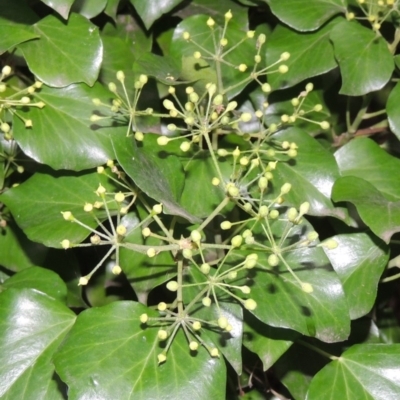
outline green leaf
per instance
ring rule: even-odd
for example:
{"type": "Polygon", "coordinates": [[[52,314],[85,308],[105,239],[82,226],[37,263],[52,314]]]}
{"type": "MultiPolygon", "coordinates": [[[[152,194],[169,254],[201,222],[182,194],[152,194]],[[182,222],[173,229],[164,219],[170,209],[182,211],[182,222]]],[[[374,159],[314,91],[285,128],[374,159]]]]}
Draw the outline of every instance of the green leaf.
{"type": "Polygon", "coordinates": [[[388,44],[380,35],[379,37],[371,30],[364,27],[357,22],[344,21],[335,27],[331,34],[331,39],[334,45],[335,56],[339,64],[342,78],[342,86],[339,93],[354,96],[358,96],[381,89],[389,80],[394,69],[394,64],[393,57],[388,48],[388,44]]]}
{"type": "Polygon", "coordinates": [[[353,234],[348,234],[338,235],[332,238],[338,243],[337,249],[325,250],[326,254],[339,277],[343,285],[349,307],[351,319],[356,319],[366,315],[371,309],[374,304],[377,293],[377,289],[380,278],[387,264],[389,257],[389,251],[387,246],[379,240],[364,233],[357,233],[353,234]]]}
{"type": "Polygon", "coordinates": [[[63,303],[65,303],[67,295],[67,287],[63,281],[55,272],[39,267],[31,267],[19,272],[8,279],[4,282],[3,287],[5,289],[25,289],[23,288],[35,289],[63,303]]]}
{"type": "MultiPolygon", "coordinates": [[[[350,332],[350,321],[348,307],[342,285],[334,270],[329,266],[329,261],[321,247],[300,247],[282,252],[282,257],[293,272],[281,261],[277,267],[271,267],[266,260],[271,252],[263,250],[258,252],[259,260],[250,281],[246,284],[251,287],[251,296],[259,306],[252,313],[264,323],[274,327],[287,328],[294,330],[308,336],[312,336],[329,343],[345,340],[350,332]],[[301,283],[310,283],[312,289],[311,294],[302,290],[301,283]]],[[[281,249],[305,239],[307,235],[312,229],[308,223],[304,222],[299,225],[294,226],[283,244],[278,244],[281,249]]],[[[270,224],[270,230],[274,237],[274,243],[279,243],[287,228],[287,223],[283,220],[277,220],[270,224]]],[[[263,243],[265,239],[261,236],[258,240],[263,243]]],[[[254,233],[256,238],[261,233],[254,233]]]]}
{"type": "MultiPolygon", "coordinates": [[[[68,211],[72,212],[75,218],[92,228],[96,227],[97,223],[91,215],[83,210],[85,203],[93,203],[100,199],[95,193],[100,183],[110,192],[112,187],[105,176],[95,173],[82,175],[73,174],[56,178],[50,175],[40,173],[36,173],[29,179],[17,187],[11,189],[1,195],[0,200],[9,207],[17,223],[30,239],[44,244],[50,247],[61,248],[60,241],[67,239],[74,243],[79,243],[89,235],[90,231],[76,223],[64,220],[61,212],[68,211]]],[[[106,220],[106,211],[96,209],[95,214],[101,220],[106,220]]]]}
{"type": "Polygon", "coordinates": [[[195,355],[191,355],[186,338],[180,329],[168,352],[166,362],[158,366],[157,356],[163,349],[157,337],[158,328],[140,326],[139,316],[145,312],[151,317],[155,317],[159,314],[138,303],[128,302],[117,302],[106,306],[85,311],[80,314],[75,325],[55,358],[56,371],[69,387],[69,398],[72,400],[84,398],[95,398],[124,400],[133,399],[164,399],[185,400],[189,398],[198,399],[225,399],[226,374],[224,362],[220,359],[214,359],[201,347],[195,355]]]}
{"type": "Polygon", "coordinates": [[[0,294],[0,379],[2,383],[0,387],[0,397],[5,400],[22,399],[20,400],[41,399],[63,400],[64,397],[60,390],[64,385],[58,381],[54,373],[53,356],[55,351],[63,340],[65,335],[74,323],[76,316],[62,303],[36,290],[28,289],[9,289],[0,294]]]}
{"type": "Polygon", "coordinates": [[[263,364],[263,370],[265,371],[269,369],[290,347],[299,334],[295,332],[286,329],[276,328],[266,325],[249,313],[245,313],[243,332],[243,345],[250,350],[259,356],[263,364]]]}
{"type": "Polygon", "coordinates": [[[182,60],[182,67],[181,78],[185,80],[190,80],[201,79],[201,87],[196,89],[200,93],[201,88],[204,90],[205,83],[212,82],[215,78],[215,74],[218,67],[215,61],[216,55],[222,53],[222,57],[226,62],[219,62],[221,80],[218,81],[219,91],[226,94],[230,98],[239,94],[248,83],[245,79],[249,75],[245,72],[240,72],[237,67],[244,62],[250,72],[254,64],[254,57],[257,53],[256,46],[256,39],[251,39],[247,38],[246,33],[231,19],[225,33],[225,37],[228,41],[227,46],[220,50],[219,42],[222,36],[223,28],[217,25],[211,30],[207,25],[207,21],[209,17],[206,15],[197,15],[188,18],[181,22],[175,29],[170,48],[170,56],[178,60],[182,60]],[[190,59],[197,50],[205,57],[196,63],[190,59]],[[187,32],[192,36],[190,41],[183,39],[183,32],[187,32]],[[191,64],[191,68],[185,64],[187,57],[191,64]],[[233,50],[234,46],[238,46],[233,50]]]}
{"type": "Polygon", "coordinates": [[[107,3],[106,7],[104,11],[105,13],[113,19],[115,20],[117,15],[118,7],[120,0],[108,0],[107,3]]]}
{"type": "Polygon", "coordinates": [[[68,18],[71,7],[75,0],[40,0],[48,6],[53,9],[60,14],[63,18],[67,20],[68,18]]]}
{"type": "Polygon", "coordinates": [[[399,140],[400,138],[400,114],[398,108],[398,104],[400,104],[400,83],[397,83],[390,93],[386,106],[386,110],[387,112],[389,125],[392,132],[396,135],[399,140]]]}
{"type": "Polygon", "coordinates": [[[400,356],[400,345],[370,344],[354,345],[348,350],[343,353],[339,359],[333,361],[321,370],[312,380],[306,399],[309,400],[319,399],[334,400],[342,398],[362,398],[366,400],[384,400],[397,398],[400,392],[400,369],[398,361],[400,356]]]}
{"type": "Polygon", "coordinates": [[[167,13],[183,1],[184,0],[160,0],[156,2],[145,0],[130,0],[143,22],[147,29],[150,29],[154,22],[162,16],[162,15],[167,13]]]}
{"type": "Polygon", "coordinates": [[[71,11],[82,15],[88,19],[91,19],[100,14],[104,9],[107,3],[107,0],[75,0],[75,1],[71,9],[71,11]]]}
{"type": "Polygon", "coordinates": [[[287,182],[292,185],[291,191],[285,196],[285,200],[294,206],[299,207],[301,203],[307,201],[311,204],[309,214],[317,216],[333,216],[343,220],[347,220],[347,213],[345,209],[335,207],[330,199],[332,187],[336,179],[340,176],[334,156],[315,139],[310,136],[304,131],[297,128],[290,128],[280,132],[273,137],[282,142],[286,140],[290,142],[295,142],[298,147],[298,154],[295,159],[284,162],[278,162],[274,175],[273,184],[279,190],[282,185],[287,182]]]}
{"type": "Polygon", "coordinates": [[[72,14],[66,23],[54,16],[50,15],[41,20],[33,26],[33,32],[41,38],[29,41],[19,45],[31,71],[40,80],[49,86],[64,87],[77,82],[84,82],[91,87],[97,80],[102,60],[102,54],[103,50],[98,28],[85,18],[77,14],[72,14]]]}
{"type": "Polygon", "coordinates": [[[335,201],[347,201],[353,203],[356,207],[359,214],[364,223],[378,236],[388,244],[393,233],[400,232],[400,201],[391,201],[378,190],[369,182],[363,179],[351,176],[339,178],[335,183],[332,193],[332,199],[335,201]]]}
{"type": "MultiPolygon", "coordinates": [[[[223,189],[219,186],[213,186],[211,182],[214,177],[217,176],[212,158],[205,152],[198,152],[191,160],[187,162],[184,168],[186,176],[185,184],[181,199],[182,206],[186,208],[191,213],[201,218],[206,217],[220,204],[225,197],[223,189]],[[193,201],[193,199],[198,199],[198,201],[193,201]],[[207,194],[205,197],[205,191],[207,194]]],[[[224,176],[228,178],[231,168],[228,164],[219,163],[220,167],[223,171],[224,176]]]]}
{"type": "Polygon", "coordinates": [[[45,163],[55,169],[83,170],[104,164],[108,160],[114,157],[112,146],[109,138],[110,134],[115,135],[126,131],[126,128],[113,127],[109,119],[100,120],[95,123],[91,122],[90,118],[94,111],[104,116],[110,116],[110,110],[105,106],[93,106],[92,98],[98,98],[107,105],[111,96],[109,92],[98,83],[92,89],[83,84],[76,84],[61,89],[44,87],[34,96],[45,103],[43,110],[35,107],[30,107],[18,113],[24,118],[33,120],[33,128],[26,129],[23,121],[14,115],[14,137],[24,152],[32,158],[41,163],[45,163]]]}
{"type": "Polygon", "coordinates": [[[274,89],[281,89],[290,87],[304,80],[327,72],[336,67],[336,63],[332,46],[329,40],[330,33],[334,27],[342,20],[337,17],[318,31],[309,33],[299,33],[288,28],[282,25],[277,26],[270,37],[267,44],[266,59],[267,65],[272,64],[278,60],[283,52],[290,52],[290,59],[283,63],[289,67],[288,72],[284,74],[276,73],[269,74],[268,81],[274,89]]]}
{"type": "Polygon", "coordinates": [[[368,177],[368,182],[373,185],[389,200],[400,200],[400,176],[398,172],[400,169],[400,160],[390,155],[371,139],[367,138],[358,138],[349,142],[334,154],[342,176],[353,176],[363,178],[368,177]]]}
{"type": "Polygon", "coordinates": [[[158,154],[154,151],[154,147],[158,147],[155,135],[148,134],[145,138],[145,142],[140,148],[132,137],[117,138],[113,137],[113,143],[117,160],[126,173],[133,179],[136,185],[150,197],[163,204],[165,213],[180,216],[192,222],[200,221],[179,204],[179,199],[182,192],[185,179],[179,159],[174,155],[170,155],[163,153],[161,148],[158,154]]]}
{"type": "Polygon", "coordinates": [[[12,0],[3,0],[0,10],[0,55],[21,43],[38,37],[38,35],[33,32],[30,25],[38,21],[38,17],[26,3],[16,2],[12,0]]]}
{"type": "Polygon", "coordinates": [[[0,240],[0,248],[2,249],[0,253],[0,265],[9,270],[16,272],[32,266],[41,264],[43,262],[47,252],[47,248],[38,243],[31,242],[19,228],[13,222],[9,221],[6,227],[1,229],[0,240]]]}
{"type": "Polygon", "coordinates": [[[333,16],[342,13],[346,13],[346,1],[340,0],[328,0],[324,1],[318,0],[266,0],[270,5],[272,11],[282,22],[299,31],[312,31],[317,29],[320,27],[333,16]]]}

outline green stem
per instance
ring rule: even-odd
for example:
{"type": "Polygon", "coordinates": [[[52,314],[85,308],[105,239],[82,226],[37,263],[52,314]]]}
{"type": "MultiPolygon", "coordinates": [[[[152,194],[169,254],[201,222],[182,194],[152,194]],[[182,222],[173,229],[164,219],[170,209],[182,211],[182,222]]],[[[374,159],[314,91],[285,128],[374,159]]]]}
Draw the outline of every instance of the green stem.
{"type": "Polygon", "coordinates": [[[299,340],[296,342],[320,354],[323,356],[328,358],[333,361],[335,360],[339,360],[341,358],[330,354],[319,348],[309,343],[302,340],[299,340]]]}
{"type": "Polygon", "coordinates": [[[177,284],[178,283],[177,296],[178,316],[184,318],[183,297],[183,260],[180,258],[178,261],[177,284]]]}
{"type": "Polygon", "coordinates": [[[363,96],[363,100],[362,105],[359,111],[358,112],[356,117],[348,130],[348,133],[353,134],[356,132],[363,119],[363,118],[366,113],[368,107],[372,98],[370,94],[368,94],[363,96]]]}
{"type": "Polygon", "coordinates": [[[229,197],[225,197],[221,202],[214,210],[202,223],[198,228],[199,231],[203,230],[214,218],[215,216],[219,214],[219,213],[229,202],[229,197]]]}
{"type": "Polygon", "coordinates": [[[389,51],[394,55],[397,47],[400,41],[400,27],[396,28],[393,42],[387,47],[389,47],[389,51]]]}

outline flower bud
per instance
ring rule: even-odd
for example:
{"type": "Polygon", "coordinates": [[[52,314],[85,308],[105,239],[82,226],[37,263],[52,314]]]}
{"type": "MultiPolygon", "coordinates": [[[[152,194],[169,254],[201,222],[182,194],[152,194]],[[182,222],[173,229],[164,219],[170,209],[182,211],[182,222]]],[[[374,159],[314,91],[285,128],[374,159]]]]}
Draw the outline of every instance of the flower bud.
{"type": "Polygon", "coordinates": [[[248,299],[243,303],[245,304],[243,304],[246,309],[251,311],[255,309],[257,307],[257,303],[252,299],[248,299]]]}
{"type": "Polygon", "coordinates": [[[178,282],[174,281],[169,281],[166,286],[168,290],[173,291],[171,292],[176,292],[178,289],[178,282]]]}

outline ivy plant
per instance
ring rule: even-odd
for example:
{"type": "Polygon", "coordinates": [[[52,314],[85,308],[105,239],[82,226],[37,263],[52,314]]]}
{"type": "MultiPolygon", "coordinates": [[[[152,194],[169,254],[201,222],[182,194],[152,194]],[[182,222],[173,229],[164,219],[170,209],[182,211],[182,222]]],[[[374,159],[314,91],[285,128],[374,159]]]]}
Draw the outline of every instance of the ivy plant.
{"type": "Polygon", "coordinates": [[[400,266],[400,54],[400,0],[62,0],[2,1],[0,16],[0,398],[4,399],[119,399],[308,399],[360,399],[383,400],[400,398],[399,270],[400,266]]]}

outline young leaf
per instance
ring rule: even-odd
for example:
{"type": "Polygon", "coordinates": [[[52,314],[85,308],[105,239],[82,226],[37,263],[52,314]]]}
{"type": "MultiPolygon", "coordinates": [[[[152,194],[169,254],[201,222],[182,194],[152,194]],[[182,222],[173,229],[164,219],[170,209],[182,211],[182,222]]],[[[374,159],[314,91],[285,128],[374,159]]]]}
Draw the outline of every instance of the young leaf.
{"type": "Polygon", "coordinates": [[[358,96],[379,90],[388,82],[391,77],[394,67],[393,57],[388,48],[388,44],[382,36],[378,36],[371,30],[356,22],[343,21],[334,28],[331,34],[331,39],[334,45],[335,56],[339,64],[342,78],[342,86],[339,93],[352,96],[358,96]]]}
{"type": "Polygon", "coordinates": [[[63,303],[43,293],[33,289],[15,289],[11,288],[0,294],[0,382],[0,397],[7,400],[18,399],[22,400],[48,398],[56,400],[63,400],[64,396],[60,389],[63,385],[57,379],[54,372],[53,357],[56,350],[75,321],[76,317],[74,312],[70,311],[63,303]]]}
{"type": "Polygon", "coordinates": [[[83,82],[92,87],[98,77],[102,59],[102,45],[98,28],[81,15],[72,14],[65,24],[56,17],[52,15],[45,17],[33,26],[33,32],[41,38],[22,43],[19,46],[25,58],[32,73],[36,75],[38,79],[50,86],[57,87],[64,87],[73,83],[83,82]]]}
{"type": "Polygon", "coordinates": [[[179,400],[206,398],[221,399],[225,397],[226,368],[222,359],[211,358],[206,349],[200,348],[195,355],[191,355],[187,341],[182,332],[178,332],[167,354],[166,362],[158,366],[157,355],[163,351],[163,347],[156,335],[160,327],[142,326],[139,318],[141,314],[146,313],[151,317],[156,317],[158,313],[138,303],[120,301],[100,308],[95,308],[85,311],[80,314],[74,327],[55,358],[56,371],[68,385],[70,398],[75,399],[87,397],[126,400],[134,398],[138,400],[168,398],[179,400]]]}
{"type": "Polygon", "coordinates": [[[312,380],[306,399],[309,400],[315,400],[323,398],[327,400],[335,400],[341,398],[362,398],[368,400],[384,400],[397,398],[400,391],[400,369],[398,361],[400,356],[400,345],[370,344],[353,345],[349,350],[345,351],[338,359],[333,361],[321,370],[312,380]]]}

